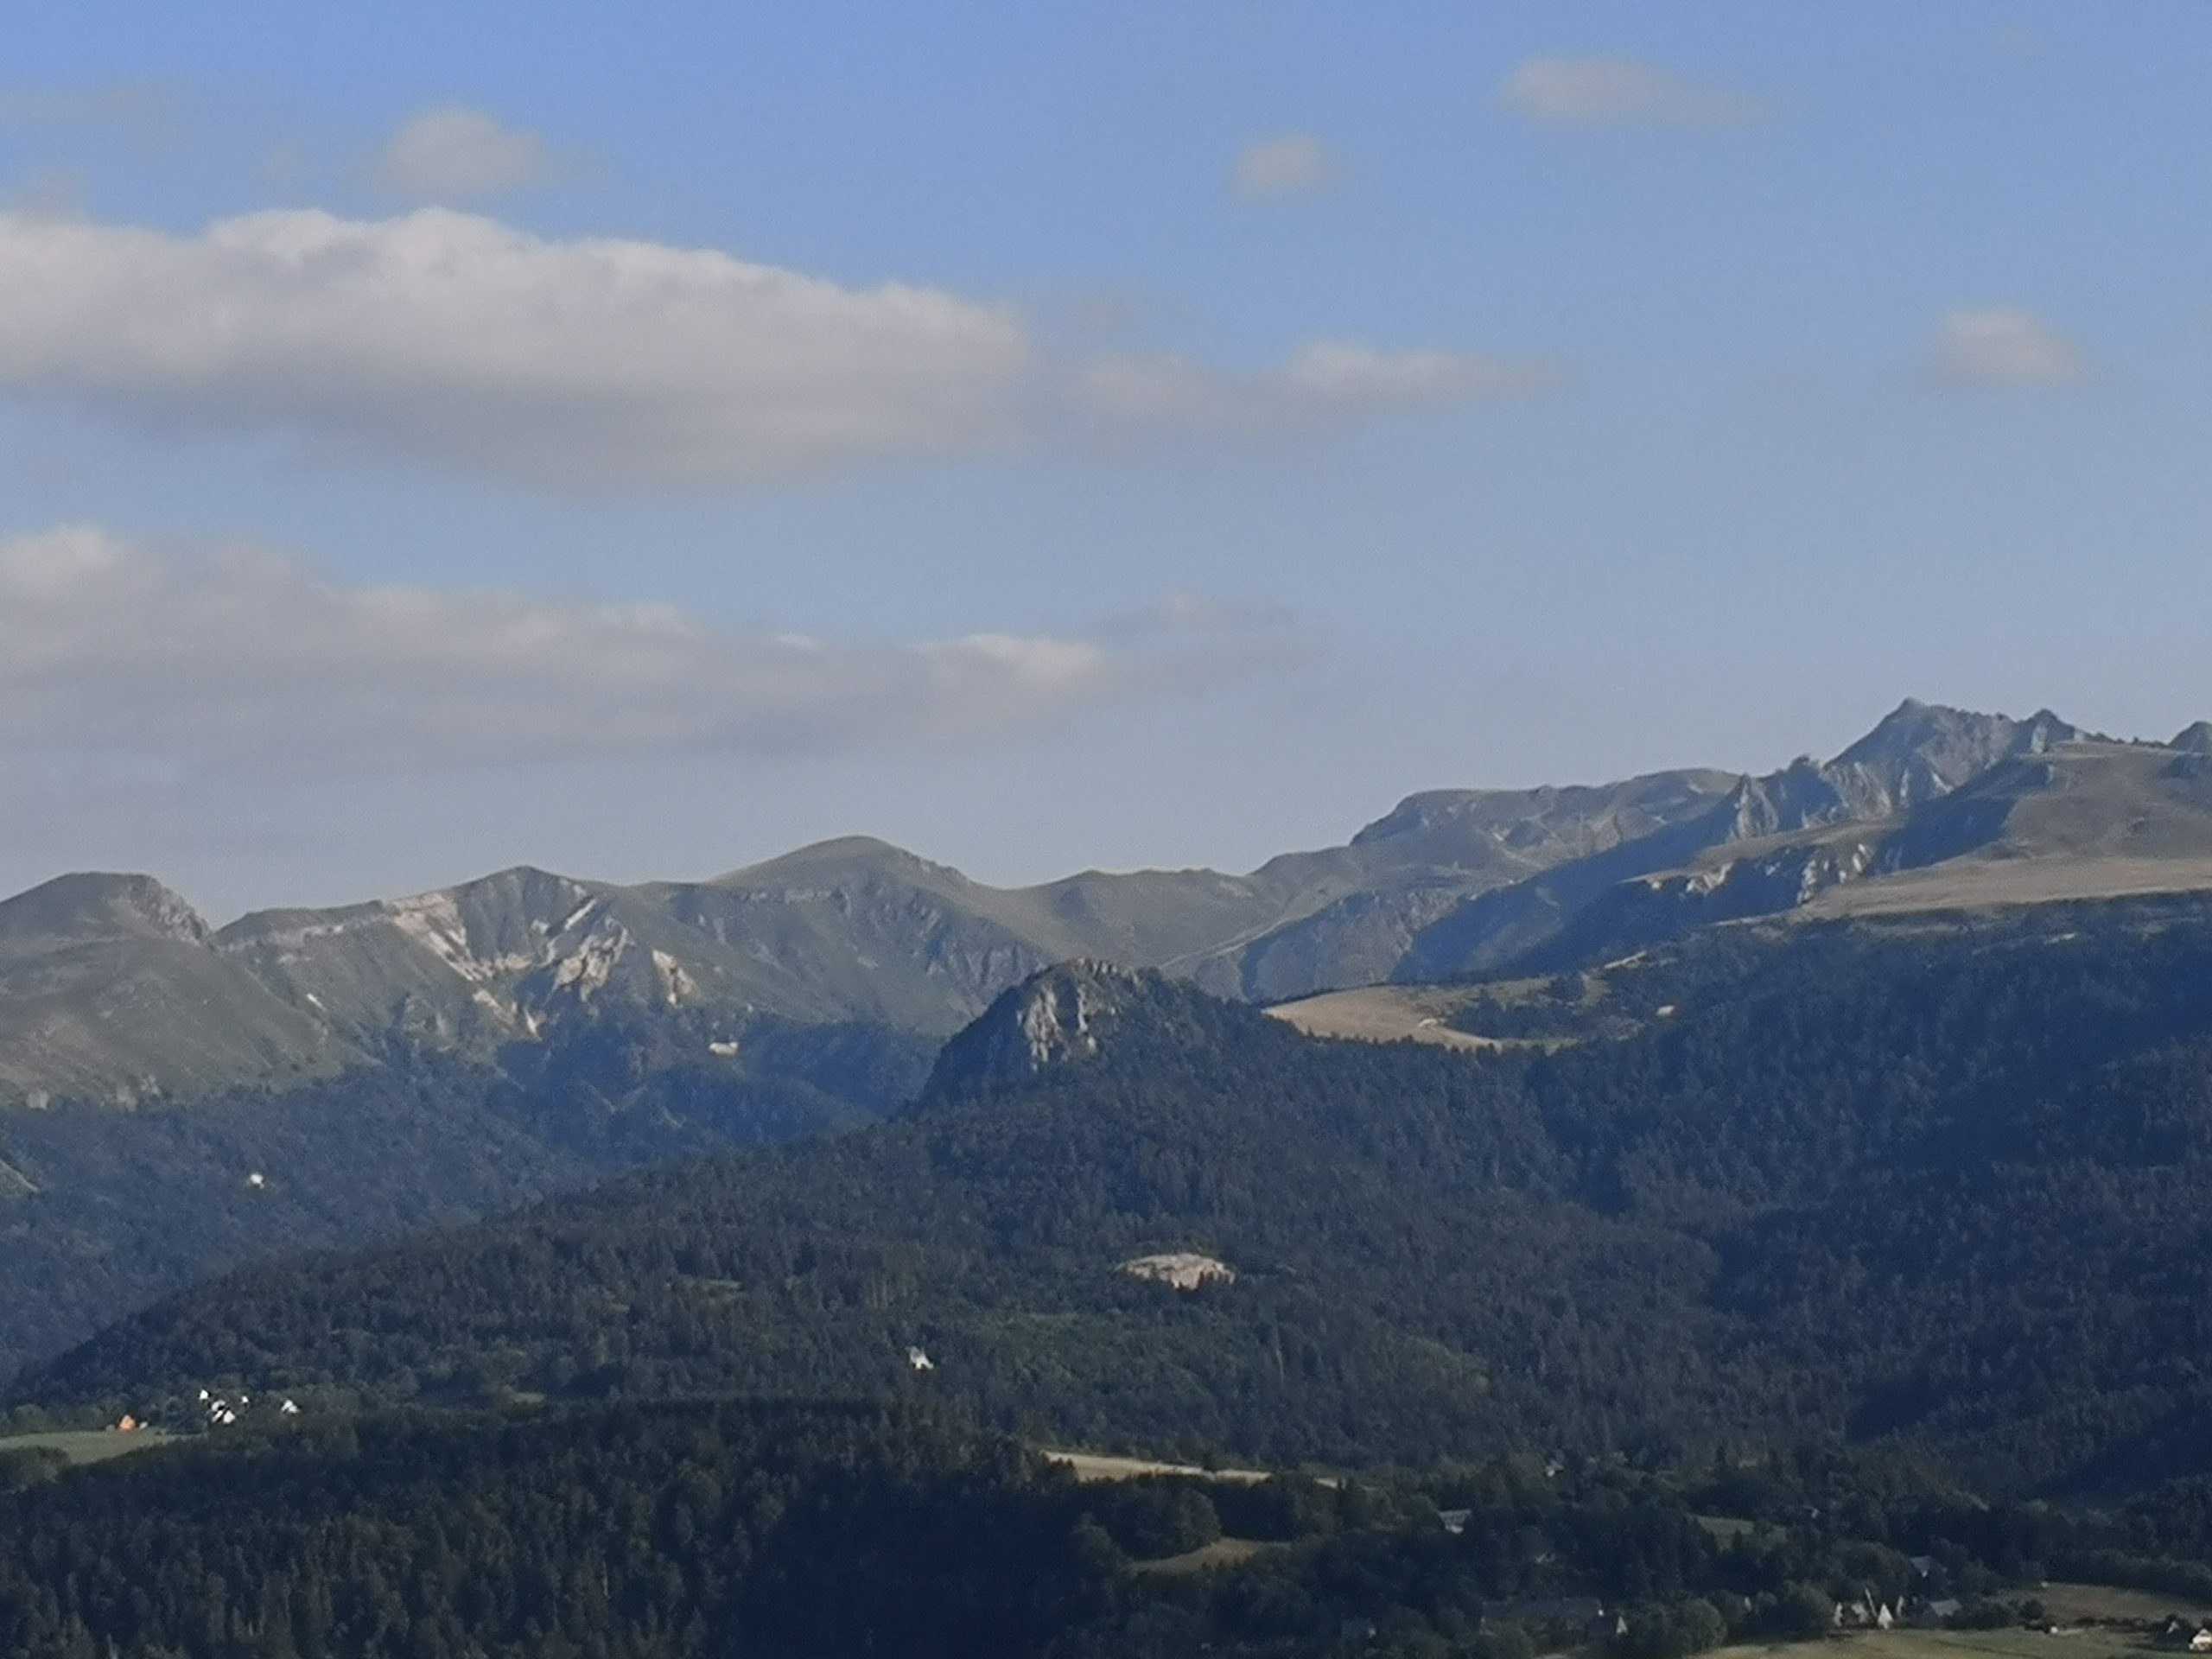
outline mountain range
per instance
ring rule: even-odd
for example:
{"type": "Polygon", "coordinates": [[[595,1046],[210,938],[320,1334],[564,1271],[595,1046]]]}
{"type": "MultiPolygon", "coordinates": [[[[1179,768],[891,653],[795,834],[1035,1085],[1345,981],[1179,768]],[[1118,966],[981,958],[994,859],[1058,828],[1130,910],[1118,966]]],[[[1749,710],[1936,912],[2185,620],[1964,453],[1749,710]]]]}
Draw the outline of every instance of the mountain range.
{"type": "MultiPolygon", "coordinates": [[[[832,841],[702,882],[613,885],[519,868],[430,893],[330,909],[263,912],[217,928],[147,875],[69,874],[0,904],[0,1241],[15,1294],[0,1301],[0,1376],[228,1265],[478,1219],[639,1167],[861,1128],[907,1109],[946,1043],[1010,988],[1065,960],[1156,972],[1192,992],[1270,1007],[1314,1035],[1422,1039],[1465,1050],[1575,1037],[1583,1014],[1541,994],[1552,977],[1770,915],[1796,923],[2212,889],[2212,724],[2154,745],[2095,738],[2046,713],[2020,721],[1907,702],[1840,755],[1758,777],[1686,769],[1595,786],[1417,794],[1338,848],[1281,855],[1245,876],[1198,870],[1081,874],[1025,890],[999,890],[874,840],[832,841]]],[[[1612,998],[1587,1029],[1614,1036],[1637,1027],[1612,998]]]]}
{"type": "Polygon", "coordinates": [[[691,1063],[734,1073],[762,1022],[856,1026],[941,1039],[975,1017],[1003,989],[1052,963],[1078,957],[1160,969],[1219,995],[1272,1003],[1351,986],[1529,971],[1751,915],[1947,908],[2212,887],[2212,722],[2197,722],[2166,743],[2120,742],[2086,733],[2046,711],[2022,720],[1907,702],[1832,760],[1802,760],[1764,777],[1684,768],[1592,786],[1435,791],[1412,796],[1339,847],[1281,855],[1243,876],[1203,869],[1083,874],[1033,887],[1001,890],[868,837],[833,840],[703,881],[618,885],[519,868],[429,893],[330,909],[264,911],[214,929],[151,877],[73,874],[0,904],[0,1105],[78,1101],[125,1106],[245,1086],[283,1087],[423,1052],[508,1064],[615,1012],[680,1029],[691,1063]]]}

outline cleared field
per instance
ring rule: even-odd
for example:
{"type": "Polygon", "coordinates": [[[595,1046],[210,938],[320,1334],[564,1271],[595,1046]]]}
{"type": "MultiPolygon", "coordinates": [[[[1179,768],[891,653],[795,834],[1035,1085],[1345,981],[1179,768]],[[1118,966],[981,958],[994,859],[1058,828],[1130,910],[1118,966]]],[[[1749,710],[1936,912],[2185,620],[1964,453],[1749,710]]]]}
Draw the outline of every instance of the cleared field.
{"type": "Polygon", "coordinates": [[[1073,1471],[1077,1480],[1084,1483],[1127,1480],[1146,1476],[1166,1475],[1185,1477],[1230,1484],[1251,1484],[1269,1479],[1268,1471],[1243,1469],[1207,1469],[1198,1465],[1046,1448],[1040,1450],[1043,1456],[1073,1471]]]}
{"type": "Polygon", "coordinates": [[[2187,1611],[2167,1599],[2136,1592],[2079,1585],[2055,1584],[2036,1592],[2060,1627],[2056,1634],[2015,1627],[1991,1630],[1908,1630],[1838,1633],[1816,1643],[1744,1645],[1720,1650],[1729,1659],[1803,1659],[1810,1652],[1826,1652],[1839,1659],[2131,1659],[2152,1650],[2148,1629],[2171,1611],[2187,1611]],[[2141,1630],[2074,1626],[2070,1621],[2084,1618],[2124,1620],[2146,1626],[2141,1630]]]}
{"type": "Polygon", "coordinates": [[[1376,986],[1327,993],[1271,1007],[1265,1011],[1310,1036],[1374,1041],[1414,1040],[1465,1051],[1483,1051],[1505,1046],[1498,1040],[1452,1030],[1445,1021],[1478,994],[1473,988],[1418,986],[1376,986]]]}
{"type": "MultiPolygon", "coordinates": [[[[2123,1659],[2152,1652],[2152,1632],[2170,1615],[2212,1623],[2212,1606],[2160,1592],[2056,1580],[2033,1590],[2007,1592],[2041,1599],[2058,1633],[2016,1628],[1986,1630],[1904,1630],[1840,1633],[1815,1646],[1841,1659],[2123,1659]]],[[[1745,1645],[1723,1650],[1731,1659],[1766,1659],[1767,1656],[1807,1655],[1808,1643],[1787,1645],[1745,1645]]]]}
{"type": "Polygon", "coordinates": [[[2016,1628],[1993,1630],[1897,1630],[1866,1633],[1851,1637],[1853,1659],[2046,1659],[2065,1655],[2070,1659],[2101,1659],[2102,1656],[2142,1652],[2142,1644],[2120,1631],[2069,1630],[2056,1636],[2016,1628]]]}
{"type": "Polygon", "coordinates": [[[2212,1605],[2158,1592],[2093,1585],[2053,1582],[2036,1592],[2056,1623],[2065,1624],[2085,1618],[2158,1624],[2171,1614],[2212,1623],[2212,1605]]]}
{"type": "Polygon", "coordinates": [[[1816,1654],[1833,1659],[2107,1659],[2108,1656],[2133,1655],[2145,1650],[2141,1645],[2116,1632],[2076,1631],[2054,1636],[2018,1629],[1985,1631],[1897,1630],[1885,1632],[1842,1632],[1811,1642],[1737,1645],[1715,1650],[1713,1659],[1809,1659],[1816,1654]]]}
{"type": "Polygon", "coordinates": [[[1828,889],[1791,914],[1808,918],[1898,914],[1925,911],[1999,907],[2076,900],[2136,897],[2212,889],[2212,860],[2183,857],[2133,859],[2111,857],[2094,859],[2007,860],[1961,858],[1928,868],[1828,889]]]}
{"type": "Polygon", "coordinates": [[[104,1430],[44,1432],[0,1439],[0,1455],[11,1451],[47,1448],[61,1451],[75,1465],[101,1462],[163,1444],[175,1438],[157,1430],[149,1429],[124,1433],[104,1430]]]}

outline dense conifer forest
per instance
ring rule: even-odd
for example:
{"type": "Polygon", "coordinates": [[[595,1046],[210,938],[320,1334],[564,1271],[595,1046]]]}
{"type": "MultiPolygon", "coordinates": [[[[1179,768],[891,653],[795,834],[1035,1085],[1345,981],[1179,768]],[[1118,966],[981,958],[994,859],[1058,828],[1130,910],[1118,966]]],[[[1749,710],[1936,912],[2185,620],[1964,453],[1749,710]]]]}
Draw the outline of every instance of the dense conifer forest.
{"type": "Polygon", "coordinates": [[[2043,1577],[2090,1573],[2189,1597],[2211,1591],[2202,1484],[2167,1490],[2126,1510],[2075,1511],[1985,1502],[1907,1461],[1808,1452],[1667,1475],[1524,1456],[1396,1478],[1246,1481],[1161,1476],[1087,1485],[1012,1441],[964,1427],[941,1412],[861,1405],[676,1402],[651,1405],[385,1414],[266,1433],[246,1431],[69,1473],[0,1462],[0,1650],[48,1659],[684,1659],[739,1653],[772,1658],[1155,1659],[1196,1655],[1517,1659],[1565,1643],[1634,1659],[1675,1659],[1730,1639],[1786,1640],[1828,1631],[1839,1601],[1861,1600],[1989,1625],[2035,1619],[2043,1577]]]}

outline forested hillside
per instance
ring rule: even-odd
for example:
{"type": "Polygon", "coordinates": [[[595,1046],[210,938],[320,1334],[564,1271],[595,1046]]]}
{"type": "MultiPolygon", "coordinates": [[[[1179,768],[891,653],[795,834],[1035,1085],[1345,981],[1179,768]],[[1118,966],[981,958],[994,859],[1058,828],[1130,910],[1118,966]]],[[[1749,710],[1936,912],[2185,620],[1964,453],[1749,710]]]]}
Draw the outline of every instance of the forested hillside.
{"type": "Polygon", "coordinates": [[[1202,1653],[1236,1659],[1521,1659],[1567,1643],[1621,1659],[1678,1659],[1728,1639],[1770,1641],[1829,1633],[1839,1597],[1949,1605],[1964,1623],[2014,1625],[2039,1614],[2043,1578],[2089,1574],[2194,1598],[2211,1588],[2201,1491],[2179,1486],[2118,1513],[1990,1503],[1908,1464],[1809,1453],[1673,1475],[1522,1457],[1382,1482],[1168,1478],[1082,1485],[1031,1452],[933,1413],[846,1405],[683,1402],[522,1412],[391,1414],[262,1434],[245,1430],[58,1476],[23,1454],[0,1455],[0,1651],[51,1659],[694,1659],[741,1652],[767,1659],[1192,1659],[1202,1653]]]}
{"type": "MultiPolygon", "coordinates": [[[[129,1320],[26,1381],[22,1397],[152,1408],[213,1380],[319,1389],[332,1402],[526,1391],[641,1397],[695,1392],[922,1394],[957,1399],[990,1424],[1102,1443],[1351,1461],[1482,1455],[1540,1446],[1679,1461],[1825,1434],[1914,1443],[2002,1490],[2126,1484],[2208,1464],[2203,1351],[2212,1278],[2201,1196],[2212,1175],[2212,917],[2191,901],[2047,910],[2001,921],[1721,931],[1565,987],[1630,1034],[1474,1057],[1425,1047],[1315,1042],[1259,1014],[1149,976],[1118,976],[1077,1043],[1028,1072],[948,1065],[918,1109],[879,1128],[634,1178],[516,1217],[358,1255],[247,1269],[129,1320]],[[1185,1249],[1218,1259],[1238,1276],[1185,1294],[1116,1269],[1140,1255],[1185,1249]]],[[[1065,974],[1013,995],[987,1022],[1066,1005],[1065,974]]]]}
{"type": "Polygon", "coordinates": [[[742,1053],[723,1058],[679,1020],[652,1020],[611,1013],[565,1027],[557,1040],[512,1052],[504,1067],[419,1053],[282,1089],[241,1089],[187,1103],[155,1102],[126,1112],[79,1102],[0,1113],[0,1250],[6,1254],[8,1294],[0,1300],[0,1377],[209,1273],[261,1257],[347,1245],[488,1216],[625,1169],[868,1122],[911,1096],[927,1071],[930,1046],[918,1039],[868,1027],[804,1027],[760,1019],[748,1024],[742,1053]]]}

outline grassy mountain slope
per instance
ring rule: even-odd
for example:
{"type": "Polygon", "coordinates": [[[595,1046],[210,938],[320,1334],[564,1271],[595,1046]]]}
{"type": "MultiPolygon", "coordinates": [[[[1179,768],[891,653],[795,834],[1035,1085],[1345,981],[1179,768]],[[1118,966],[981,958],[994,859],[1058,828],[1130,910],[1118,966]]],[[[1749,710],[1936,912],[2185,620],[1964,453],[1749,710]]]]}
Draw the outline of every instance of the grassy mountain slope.
{"type": "Polygon", "coordinates": [[[85,874],[62,877],[0,904],[0,1100],[96,1099],[113,1105],[224,1086],[238,1078],[297,1079],[330,1073],[361,1058],[343,1039],[209,948],[207,925],[179,897],[145,877],[85,874]]]}

